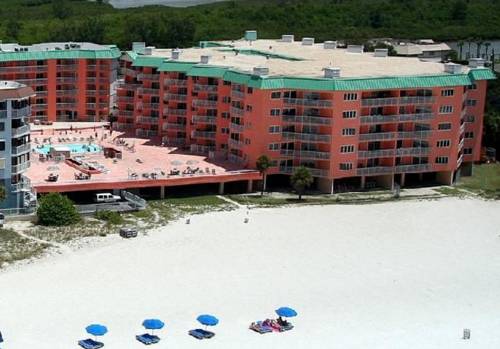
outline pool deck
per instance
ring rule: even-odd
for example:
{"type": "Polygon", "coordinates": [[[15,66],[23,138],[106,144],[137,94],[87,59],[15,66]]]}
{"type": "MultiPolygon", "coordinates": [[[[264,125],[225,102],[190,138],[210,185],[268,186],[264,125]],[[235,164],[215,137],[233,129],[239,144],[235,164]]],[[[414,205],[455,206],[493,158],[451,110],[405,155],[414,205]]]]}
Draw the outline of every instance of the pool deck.
{"type": "Polygon", "coordinates": [[[106,169],[103,173],[93,174],[89,180],[75,180],[75,174],[81,172],[62,161],[58,162],[51,160],[40,161],[38,153],[33,150],[31,164],[26,174],[30,180],[37,193],[124,189],[159,187],[167,187],[197,184],[218,184],[237,181],[248,181],[250,187],[253,180],[261,179],[259,171],[243,169],[234,164],[212,160],[203,155],[198,155],[180,151],[176,148],[162,147],[158,141],[138,138],[114,131],[110,136],[110,131],[98,127],[95,132],[93,128],[60,134],[61,131],[45,129],[43,135],[36,131],[32,133],[32,141],[34,145],[43,143],[43,139],[51,138],[51,145],[79,143],[79,141],[59,142],[59,138],[89,137],[97,132],[98,136],[98,141],[94,143],[102,147],[109,147],[122,151],[122,159],[105,158],[103,153],[91,153],[83,154],[84,162],[95,162],[106,169]],[[203,174],[199,173],[192,175],[169,175],[170,171],[174,169],[184,171],[187,167],[203,169],[203,174]],[[59,175],[57,182],[50,182],[46,179],[50,173],[59,175]],[[133,145],[134,150],[129,150],[125,145],[118,145],[113,141],[119,139],[124,141],[129,147],[133,145]],[[158,173],[155,179],[143,177],[145,174],[158,173]],[[138,174],[133,178],[132,173],[138,174]]]}

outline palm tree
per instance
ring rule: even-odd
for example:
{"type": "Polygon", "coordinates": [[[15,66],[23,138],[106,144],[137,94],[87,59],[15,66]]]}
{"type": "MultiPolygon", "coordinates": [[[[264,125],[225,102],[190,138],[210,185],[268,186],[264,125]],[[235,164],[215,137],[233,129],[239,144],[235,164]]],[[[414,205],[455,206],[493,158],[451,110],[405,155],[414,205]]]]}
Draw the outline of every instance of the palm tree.
{"type": "Polygon", "coordinates": [[[256,166],[262,176],[263,183],[262,185],[261,196],[263,196],[266,189],[267,175],[267,171],[271,166],[271,162],[270,158],[266,155],[262,155],[257,159],[256,164],[256,166]]]}
{"type": "Polygon", "coordinates": [[[472,39],[470,38],[466,40],[468,40],[468,52],[467,59],[471,58],[471,47],[472,39]]]}
{"type": "Polygon", "coordinates": [[[459,60],[462,60],[463,59],[462,55],[464,43],[463,41],[459,41],[457,44],[457,45],[459,48],[459,60]]]}
{"type": "Polygon", "coordinates": [[[491,43],[490,42],[486,42],[485,44],[484,42],[485,50],[486,50],[485,55],[486,60],[489,60],[488,53],[489,55],[489,48],[491,45],[491,43]]]}
{"type": "Polygon", "coordinates": [[[482,46],[484,42],[483,40],[480,40],[476,42],[477,47],[476,48],[477,52],[476,50],[476,57],[479,58],[480,58],[480,51],[482,46]]]}
{"type": "Polygon", "coordinates": [[[309,169],[303,166],[299,166],[301,167],[296,168],[292,175],[290,180],[292,185],[296,191],[299,197],[297,198],[300,200],[302,199],[302,195],[306,188],[310,186],[313,182],[313,178],[311,173],[309,169]]]}

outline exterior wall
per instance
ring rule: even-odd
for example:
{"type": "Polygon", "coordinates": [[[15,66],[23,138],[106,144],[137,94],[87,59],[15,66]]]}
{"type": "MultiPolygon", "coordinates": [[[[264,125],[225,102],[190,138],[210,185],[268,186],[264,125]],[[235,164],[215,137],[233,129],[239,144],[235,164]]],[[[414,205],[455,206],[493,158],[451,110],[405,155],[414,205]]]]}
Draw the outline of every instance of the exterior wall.
{"type": "Polygon", "coordinates": [[[0,79],[16,81],[26,84],[34,89],[37,96],[32,98],[32,118],[44,121],[98,121],[107,117],[110,111],[110,85],[116,78],[117,61],[112,59],[101,59],[97,60],[83,59],[49,59],[38,61],[13,61],[2,63],[0,67],[0,79]]]}
{"type": "Polygon", "coordinates": [[[119,115],[115,128],[121,130],[134,130],[138,136],[148,137],[161,136],[165,143],[174,146],[184,146],[192,151],[227,160],[242,168],[254,168],[258,157],[265,154],[273,160],[274,164],[268,174],[291,174],[294,167],[304,165],[311,168],[312,174],[331,186],[331,180],[355,177],[386,177],[398,174],[433,172],[452,173],[458,169],[463,161],[479,160],[484,104],[486,93],[486,81],[480,81],[475,89],[462,86],[359,91],[329,91],[252,89],[244,85],[225,83],[221,78],[193,77],[181,72],[159,72],[149,67],[132,67],[131,62],[124,59],[125,82],[118,90],[119,115]],[[152,109],[159,111],[160,117],[142,120],[141,116],[151,117],[147,104],[151,102],[151,96],[160,96],[159,106],[152,109]],[[356,112],[355,118],[342,117],[345,111],[356,112]],[[466,131],[474,132],[474,138],[463,140],[466,131]],[[472,155],[462,155],[465,147],[472,148],[472,155]],[[449,141],[449,145],[438,147],[440,141],[449,141]],[[353,129],[353,134],[343,134],[344,129],[353,129]],[[450,123],[450,129],[442,129],[442,124],[450,123]],[[270,115],[273,109],[279,110],[279,115],[270,115]],[[451,107],[450,111],[440,110],[445,106],[451,107]],[[452,95],[448,95],[444,90],[453,90],[452,95]],[[467,99],[477,100],[473,106],[467,99]],[[272,93],[279,94],[279,98],[272,98],[272,93]],[[346,153],[340,150],[352,146],[346,153]],[[272,126],[276,132],[270,133],[272,126]]]}

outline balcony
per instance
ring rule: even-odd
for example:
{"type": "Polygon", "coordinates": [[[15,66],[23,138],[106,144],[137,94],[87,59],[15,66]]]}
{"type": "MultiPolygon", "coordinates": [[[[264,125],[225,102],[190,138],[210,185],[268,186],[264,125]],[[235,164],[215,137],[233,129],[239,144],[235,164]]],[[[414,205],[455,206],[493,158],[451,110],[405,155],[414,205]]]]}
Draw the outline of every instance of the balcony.
{"type": "Polygon", "coordinates": [[[230,113],[236,116],[243,116],[245,112],[244,109],[240,108],[239,108],[232,106],[230,109],[230,113]]]}
{"type": "Polygon", "coordinates": [[[396,149],[396,155],[398,156],[402,156],[421,155],[425,155],[429,154],[430,150],[430,148],[426,147],[410,147],[406,148],[400,148],[396,149]]]}
{"type": "Polygon", "coordinates": [[[402,132],[398,132],[398,139],[424,139],[430,137],[432,131],[428,130],[424,130],[422,131],[416,131],[402,132]]]}
{"type": "Polygon", "coordinates": [[[192,115],[192,121],[193,123],[210,124],[215,124],[216,122],[216,117],[214,116],[192,115]]]}
{"type": "Polygon", "coordinates": [[[218,103],[217,101],[209,100],[195,99],[194,101],[193,99],[192,105],[196,107],[211,108],[216,108],[218,103]]]}
{"type": "Polygon", "coordinates": [[[457,160],[457,167],[460,167],[463,161],[464,156],[462,153],[457,160]]]}
{"type": "Polygon", "coordinates": [[[236,99],[244,99],[245,97],[245,92],[243,91],[235,90],[231,90],[231,98],[236,99]]]}
{"type": "Polygon", "coordinates": [[[218,88],[218,85],[214,85],[198,84],[194,84],[193,87],[193,91],[198,92],[217,92],[218,88]]]}
{"type": "Polygon", "coordinates": [[[301,98],[284,98],[283,100],[286,105],[308,106],[321,108],[328,107],[332,107],[333,104],[332,101],[326,100],[317,99],[301,98]]]}
{"type": "MultiPolygon", "coordinates": [[[[329,175],[329,171],[327,170],[312,168],[306,167],[310,172],[313,177],[328,177],[329,175]]],[[[293,174],[296,168],[299,168],[297,167],[280,167],[279,169],[281,173],[286,174],[293,174]]]]}
{"type": "Polygon", "coordinates": [[[78,108],[77,103],[73,102],[69,103],[62,102],[64,103],[56,103],[56,108],[59,109],[69,109],[67,108],[73,109],[78,108]]]}
{"type": "Polygon", "coordinates": [[[164,86],[170,86],[174,85],[179,86],[186,86],[187,84],[187,80],[185,79],[170,79],[168,78],[164,80],[164,86]]]}
{"type": "Polygon", "coordinates": [[[129,118],[134,116],[134,111],[128,110],[119,110],[118,112],[118,116],[120,117],[124,117],[129,118]]]}
{"type": "Polygon", "coordinates": [[[330,143],[331,141],[331,136],[327,135],[314,134],[310,133],[287,132],[282,132],[282,135],[283,139],[287,140],[302,141],[309,142],[326,143],[330,143]]]}
{"type": "Polygon", "coordinates": [[[17,65],[19,66],[4,67],[0,67],[0,73],[4,73],[29,72],[46,72],[48,68],[47,69],[47,65],[43,65],[37,66],[39,65],[32,66],[26,65],[28,66],[17,65]]]}
{"type": "Polygon", "coordinates": [[[395,153],[394,149],[379,149],[379,150],[359,151],[358,152],[358,158],[372,158],[387,157],[391,157],[395,155],[395,153]]]}
{"type": "Polygon", "coordinates": [[[228,156],[228,161],[229,161],[236,164],[243,165],[247,162],[246,161],[243,157],[233,154],[229,153],[228,156]]]}
{"type": "Polygon", "coordinates": [[[302,159],[327,160],[329,160],[331,155],[330,152],[317,151],[305,150],[297,150],[299,151],[295,151],[295,155],[302,159]]]}
{"type": "Polygon", "coordinates": [[[113,128],[118,131],[125,131],[133,129],[134,125],[133,123],[123,123],[117,122],[113,124],[113,128]]]}
{"type": "Polygon", "coordinates": [[[57,83],[76,83],[78,79],[77,77],[57,77],[56,80],[57,83]]]}
{"type": "Polygon", "coordinates": [[[186,101],[187,99],[187,95],[183,94],[165,93],[164,96],[165,101],[173,100],[174,101],[186,101]]]}
{"type": "Polygon", "coordinates": [[[171,130],[183,130],[186,128],[186,124],[182,123],[178,123],[168,122],[162,125],[162,130],[166,131],[171,130]]]}
{"type": "Polygon", "coordinates": [[[158,131],[154,130],[140,129],[136,129],[136,136],[141,137],[153,137],[158,136],[158,131]]]}
{"type": "Polygon", "coordinates": [[[27,85],[29,86],[38,85],[43,85],[47,84],[48,80],[47,78],[38,78],[34,79],[16,79],[16,81],[27,85]]]}
{"type": "Polygon", "coordinates": [[[186,144],[186,140],[185,138],[177,137],[163,137],[162,140],[162,142],[169,144],[169,145],[182,146],[186,144]]]}
{"type": "Polygon", "coordinates": [[[89,77],[88,77],[87,76],[86,81],[87,83],[91,83],[92,84],[97,83],[106,84],[110,84],[110,79],[108,78],[89,77]]]}
{"type": "Polygon", "coordinates": [[[229,146],[232,148],[242,148],[244,146],[244,142],[237,140],[235,140],[231,138],[229,138],[228,141],[229,146]]]}
{"type": "Polygon", "coordinates": [[[153,103],[143,102],[142,104],[142,108],[148,110],[158,110],[159,108],[159,103],[153,103]]]}
{"type": "Polygon", "coordinates": [[[132,69],[126,68],[123,69],[123,74],[129,76],[133,78],[137,77],[138,73],[137,71],[132,69]]]}
{"type": "Polygon", "coordinates": [[[148,80],[153,81],[159,81],[160,75],[158,74],[154,74],[138,73],[137,76],[137,80],[140,81],[148,80]]]}
{"type": "Polygon", "coordinates": [[[319,125],[331,125],[332,121],[332,119],[331,118],[316,116],[308,116],[286,115],[282,115],[283,122],[290,123],[310,124],[319,125]]]}
{"type": "Polygon", "coordinates": [[[397,105],[420,104],[429,104],[434,103],[435,99],[433,96],[408,96],[406,97],[397,97],[375,98],[366,98],[362,99],[362,106],[385,106],[397,105]]]}
{"type": "Polygon", "coordinates": [[[395,139],[396,137],[396,133],[394,132],[377,132],[373,133],[369,133],[361,134],[359,136],[359,140],[362,141],[375,141],[384,140],[395,139]]]}
{"type": "Polygon", "coordinates": [[[370,167],[358,168],[355,173],[359,176],[364,175],[376,175],[392,173],[394,172],[394,167],[392,166],[377,166],[373,167],[370,167]]]}
{"type": "Polygon", "coordinates": [[[58,64],[57,66],[57,70],[60,71],[73,71],[78,69],[78,65],[76,64],[58,64]]]}
{"type": "Polygon", "coordinates": [[[11,112],[11,117],[14,118],[18,118],[27,117],[31,116],[31,105],[30,107],[29,105],[19,109],[12,109],[11,112]]]}
{"type": "Polygon", "coordinates": [[[117,96],[117,102],[120,103],[134,103],[134,97],[128,96],[117,96]]]}
{"type": "Polygon", "coordinates": [[[170,115],[184,116],[187,114],[187,110],[186,109],[182,109],[168,108],[169,109],[164,109],[163,113],[165,116],[170,115]]]}
{"type": "Polygon", "coordinates": [[[17,128],[13,128],[12,131],[12,137],[18,137],[29,134],[30,132],[30,126],[28,125],[24,125],[22,126],[17,128]]]}
{"type": "Polygon", "coordinates": [[[191,136],[192,138],[211,139],[215,139],[216,135],[216,132],[214,131],[198,131],[196,130],[191,132],[191,136]]]}
{"type": "Polygon", "coordinates": [[[23,172],[27,170],[30,166],[30,161],[27,161],[17,165],[12,165],[12,174],[18,174],[23,172]]]}
{"type": "Polygon", "coordinates": [[[45,111],[47,108],[47,104],[39,103],[41,104],[32,104],[31,109],[32,107],[32,111],[45,111]]]}
{"type": "Polygon", "coordinates": [[[73,89],[68,89],[66,90],[56,90],[56,96],[73,96],[78,94],[79,90],[73,89]]]}
{"type": "Polygon", "coordinates": [[[17,183],[11,184],[12,190],[14,192],[27,191],[31,191],[32,189],[31,182],[27,177],[23,176],[22,177],[21,181],[17,183]]]}
{"type": "Polygon", "coordinates": [[[463,134],[465,131],[465,123],[462,123],[460,127],[460,134],[463,134]]]}
{"type": "Polygon", "coordinates": [[[232,123],[232,121],[229,125],[230,130],[234,133],[240,133],[244,131],[244,125],[240,124],[232,123]]]}
{"type": "Polygon", "coordinates": [[[149,117],[144,116],[140,116],[137,120],[138,123],[146,124],[155,125],[159,123],[159,118],[149,117]]]}
{"type": "Polygon", "coordinates": [[[159,96],[159,89],[149,88],[139,87],[137,90],[139,94],[146,95],[152,95],[159,96]]]}
{"type": "Polygon", "coordinates": [[[365,124],[368,123],[385,123],[402,122],[419,121],[430,120],[434,118],[434,113],[415,113],[413,114],[405,114],[383,115],[377,115],[365,116],[361,117],[361,123],[365,124]]]}
{"type": "Polygon", "coordinates": [[[12,155],[19,155],[23,153],[29,152],[31,150],[31,146],[30,142],[25,144],[13,147],[12,148],[12,155]]]}
{"type": "Polygon", "coordinates": [[[206,154],[208,153],[216,150],[216,147],[213,145],[205,145],[191,144],[190,147],[190,151],[193,153],[197,153],[206,154]]]}
{"type": "Polygon", "coordinates": [[[430,171],[430,165],[428,164],[415,164],[413,165],[399,165],[395,167],[395,172],[398,173],[418,172],[430,171]]]}
{"type": "Polygon", "coordinates": [[[462,138],[459,143],[458,147],[459,151],[463,149],[465,140],[466,139],[462,138]]]}

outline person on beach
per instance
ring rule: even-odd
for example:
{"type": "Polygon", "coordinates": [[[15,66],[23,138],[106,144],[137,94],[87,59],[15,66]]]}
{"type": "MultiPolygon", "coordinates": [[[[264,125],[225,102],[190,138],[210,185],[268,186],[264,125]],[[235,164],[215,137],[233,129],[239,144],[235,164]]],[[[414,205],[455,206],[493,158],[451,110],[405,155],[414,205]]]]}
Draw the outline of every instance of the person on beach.
{"type": "Polygon", "coordinates": [[[0,332],[0,343],[3,343],[4,342],[3,337],[1,331],[0,332]]]}

